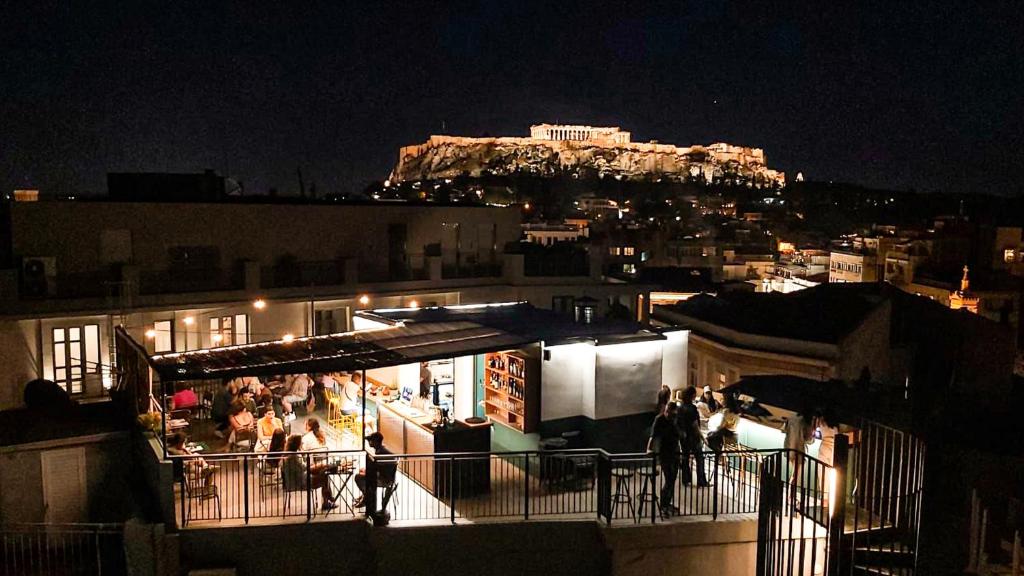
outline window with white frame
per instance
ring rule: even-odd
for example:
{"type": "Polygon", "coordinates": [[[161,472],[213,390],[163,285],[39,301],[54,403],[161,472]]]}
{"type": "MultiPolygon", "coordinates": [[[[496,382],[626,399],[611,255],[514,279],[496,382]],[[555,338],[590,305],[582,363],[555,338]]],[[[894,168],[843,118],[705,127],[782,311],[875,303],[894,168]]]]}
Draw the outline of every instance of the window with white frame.
{"type": "Polygon", "coordinates": [[[237,314],[230,316],[214,317],[210,318],[210,337],[211,345],[215,347],[220,346],[224,346],[246,344],[250,342],[250,334],[247,314],[237,314]]]}
{"type": "Polygon", "coordinates": [[[173,321],[169,320],[154,321],[153,327],[154,333],[153,343],[154,341],[154,353],[172,352],[174,349],[173,321]]]}
{"type": "Polygon", "coordinates": [[[82,394],[84,390],[84,374],[89,373],[99,373],[101,369],[99,354],[99,327],[96,323],[83,326],[61,327],[52,329],[53,380],[70,394],[82,394]]]}

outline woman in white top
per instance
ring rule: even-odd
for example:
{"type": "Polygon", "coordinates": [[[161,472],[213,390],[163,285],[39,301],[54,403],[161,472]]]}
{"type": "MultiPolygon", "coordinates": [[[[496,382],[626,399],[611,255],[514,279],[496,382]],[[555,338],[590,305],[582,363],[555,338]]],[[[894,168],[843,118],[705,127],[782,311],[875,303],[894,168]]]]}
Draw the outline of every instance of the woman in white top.
{"type": "Polygon", "coordinates": [[[306,433],[302,436],[301,447],[301,451],[326,451],[328,448],[325,435],[320,428],[320,422],[315,418],[310,418],[306,420],[305,427],[306,433]]]}
{"type": "Polygon", "coordinates": [[[430,386],[426,379],[420,379],[419,395],[411,399],[411,407],[425,413],[429,412],[431,406],[433,406],[432,400],[430,396],[430,386]]]}

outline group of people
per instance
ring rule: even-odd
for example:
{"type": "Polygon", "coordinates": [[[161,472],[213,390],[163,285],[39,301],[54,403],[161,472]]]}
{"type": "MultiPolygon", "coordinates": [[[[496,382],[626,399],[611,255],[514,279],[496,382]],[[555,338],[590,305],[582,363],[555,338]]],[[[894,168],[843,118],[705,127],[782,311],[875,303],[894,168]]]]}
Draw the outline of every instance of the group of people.
{"type": "Polygon", "coordinates": [[[664,385],[659,394],[659,411],[652,425],[647,450],[657,455],[664,479],[659,500],[663,517],[678,514],[679,510],[673,503],[675,485],[682,462],[684,470],[681,482],[688,486],[693,482],[690,459],[695,460],[697,487],[709,487],[702,454],[705,443],[718,453],[729,435],[734,436],[739,416],[733,400],[727,395],[725,404],[720,406],[708,389],[697,404],[697,389],[691,386],[682,391],[678,402],[672,400],[670,389],[664,385]],[[705,437],[701,427],[701,419],[704,412],[711,416],[722,415],[720,424],[705,437]]]}
{"type": "MultiPolygon", "coordinates": [[[[702,454],[705,445],[720,457],[726,445],[735,444],[737,431],[743,410],[734,394],[724,394],[721,403],[707,386],[698,399],[696,387],[690,386],[681,391],[673,401],[669,386],[662,386],[658,396],[658,413],[651,428],[647,451],[656,453],[665,479],[660,495],[661,513],[666,516],[678,513],[678,508],[673,505],[674,487],[681,465],[683,469],[682,485],[691,485],[692,479],[690,459],[695,461],[697,484],[700,488],[709,486],[702,454]],[[707,422],[707,433],[702,428],[701,421],[707,422]]],[[[792,484],[796,485],[803,466],[806,447],[815,441],[816,432],[820,432],[821,443],[817,459],[832,466],[835,438],[838,433],[838,422],[831,410],[815,410],[805,409],[787,419],[783,424],[784,444],[789,458],[792,484]]]]}
{"type": "MultiPolygon", "coordinates": [[[[321,510],[328,511],[337,507],[336,501],[340,494],[334,492],[334,487],[330,481],[330,475],[338,473],[343,464],[329,461],[326,457],[308,456],[303,453],[324,451],[327,447],[317,419],[307,420],[306,433],[302,435],[294,434],[285,440],[283,431],[275,431],[275,445],[279,437],[284,449],[278,451],[276,445],[272,447],[271,452],[285,452],[285,456],[267,456],[265,465],[270,472],[280,471],[282,487],[284,491],[302,491],[308,488],[321,490],[321,510]]],[[[365,438],[370,452],[378,456],[391,454],[383,445],[384,437],[380,432],[374,432],[365,438]]],[[[377,486],[385,486],[394,481],[397,468],[397,463],[389,462],[381,465],[377,480],[377,486]]],[[[354,507],[359,508],[363,506],[367,487],[365,468],[360,470],[355,475],[354,481],[360,493],[353,503],[354,507]]]]}

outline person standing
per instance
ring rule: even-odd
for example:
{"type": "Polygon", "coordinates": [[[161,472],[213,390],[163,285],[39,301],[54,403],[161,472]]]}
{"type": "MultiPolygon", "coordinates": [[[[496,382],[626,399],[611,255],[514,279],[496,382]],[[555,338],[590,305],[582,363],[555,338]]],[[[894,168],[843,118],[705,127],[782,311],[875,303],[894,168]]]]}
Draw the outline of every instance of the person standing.
{"type": "Polygon", "coordinates": [[[709,486],[706,475],[702,451],[704,439],[700,429],[700,415],[694,401],[697,395],[695,386],[688,386],[682,393],[682,404],[679,410],[679,421],[683,446],[683,476],[682,481],[684,485],[689,485],[691,482],[689,458],[693,457],[696,463],[698,487],[705,487],[709,486]]]}
{"type": "Polygon", "coordinates": [[[658,393],[657,398],[656,414],[661,414],[664,410],[665,407],[671,399],[671,389],[666,385],[662,385],[658,393]]]}
{"type": "Polygon", "coordinates": [[[804,409],[787,419],[784,425],[785,438],[784,443],[790,466],[790,486],[791,494],[795,496],[797,488],[801,483],[801,477],[804,461],[806,445],[813,441],[814,428],[810,410],[804,409]]]}
{"type": "Polygon", "coordinates": [[[656,453],[664,476],[664,483],[661,490],[660,497],[661,513],[666,516],[678,512],[678,508],[673,505],[674,489],[679,467],[680,437],[677,422],[678,411],[676,402],[669,402],[662,413],[656,416],[652,427],[652,431],[647,446],[647,451],[656,453]]]}

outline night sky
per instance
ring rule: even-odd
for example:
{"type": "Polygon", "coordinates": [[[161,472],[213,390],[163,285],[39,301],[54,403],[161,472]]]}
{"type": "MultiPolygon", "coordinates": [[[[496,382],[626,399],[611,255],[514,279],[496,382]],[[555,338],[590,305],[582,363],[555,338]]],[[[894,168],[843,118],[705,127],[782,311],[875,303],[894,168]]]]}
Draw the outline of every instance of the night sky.
{"type": "Polygon", "coordinates": [[[641,7],[634,3],[509,0],[489,3],[435,2],[363,2],[348,4],[217,2],[7,2],[0,10],[0,187],[39,187],[46,193],[104,192],[107,171],[199,171],[208,167],[242,180],[248,192],[297,190],[296,166],[322,192],[349,192],[388,175],[400,146],[420,142],[433,132],[466,135],[527,135],[530,123],[549,122],[619,125],[641,139],[684,145],[721,141],[764,148],[771,166],[812,178],[902,189],[1020,193],[1024,190],[1024,2],[884,2],[870,8],[863,2],[740,3],[707,1],[641,7]]]}

